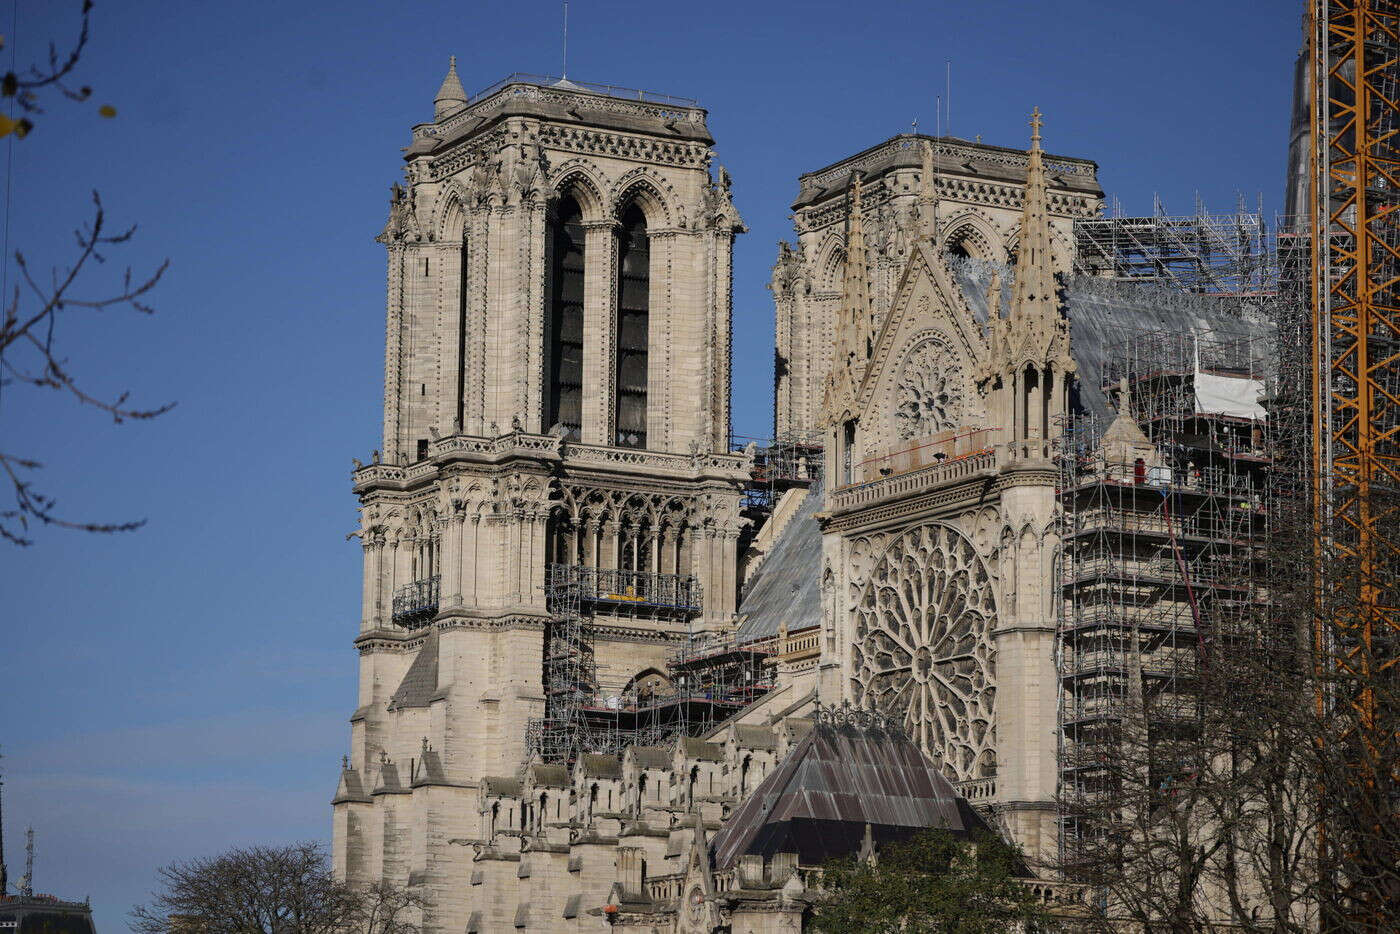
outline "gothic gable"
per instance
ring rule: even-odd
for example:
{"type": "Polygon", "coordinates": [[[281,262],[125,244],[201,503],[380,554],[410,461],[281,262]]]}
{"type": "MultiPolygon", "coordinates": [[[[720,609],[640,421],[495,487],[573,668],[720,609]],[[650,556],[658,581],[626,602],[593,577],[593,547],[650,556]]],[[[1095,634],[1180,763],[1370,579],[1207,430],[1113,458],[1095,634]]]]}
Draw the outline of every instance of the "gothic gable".
{"type": "Polygon", "coordinates": [[[856,411],[880,445],[898,444],[911,439],[985,422],[985,409],[974,379],[986,359],[986,345],[982,330],[942,258],[929,243],[922,242],[909,258],[889,313],[877,337],[871,364],[857,396],[856,411]]]}

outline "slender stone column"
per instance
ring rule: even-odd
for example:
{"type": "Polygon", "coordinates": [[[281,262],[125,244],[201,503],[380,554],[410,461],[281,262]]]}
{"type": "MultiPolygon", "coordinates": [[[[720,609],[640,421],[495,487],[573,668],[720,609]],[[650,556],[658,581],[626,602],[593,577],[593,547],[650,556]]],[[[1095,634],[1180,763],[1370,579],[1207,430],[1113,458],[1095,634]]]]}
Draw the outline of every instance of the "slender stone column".
{"type": "Polygon", "coordinates": [[[478,605],[477,588],[480,514],[473,512],[463,524],[463,566],[464,578],[462,587],[464,600],[468,605],[474,606],[478,605]]]}
{"type": "Polygon", "coordinates": [[[619,547],[619,524],[615,521],[607,521],[604,525],[601,541],[603,551],[598,566],[601,568],[614,569],[618,567],[619,547]]]}
{"type": "Polygon", "coordinates": [[[609,219],[585,223],[584,327],[583,367],[584,371],[582,408],[583,412],[582,440],[587,443],[610,444],[614,441],[612,403],[615,378],[617,249],[617,221],[609,219]]]}
{"type": "Polygon", "coordinates": [[[587,519],[584,523],[583,563],[587,566],[595,568],[599,567],[598,540],[599,530],[598,523],[592,519],[587,519]]]}
{"type": "Polygon", "coordinates": [[[659,562],[657,566],[658,573],[672,574],[677,573],[677,543],[676,532],[668,526],[661,530],[660,538],[661,542],[659,562]]]}
{"type": "Polygon", "coordinates": [[[393,243],[388,250],[385,368],[385,397],[383,434],[384,462],[393,464],[398,462],[400,448],[399,437],[400,425],[401,385],[403,309],[402,294],[402,269],[404,250],[402,246],[393,243]]]}
{"type": "Polygon", "coordinates": [[[374,628],[378,620],[378,598],[379,582],[378,571],[380,544],[370,535],[366,534],[362,539],[363,555],[362,621],[361,632],[374,628]]]}
{"type": "Polygon", "coordinates": [[[441,539],[442,545],[442,561],[441,605],[446,606],[459,606],[462,602],[462,574],[463,568],[462,541],[463,515],[455,512],[445,521],[441,539]]]}

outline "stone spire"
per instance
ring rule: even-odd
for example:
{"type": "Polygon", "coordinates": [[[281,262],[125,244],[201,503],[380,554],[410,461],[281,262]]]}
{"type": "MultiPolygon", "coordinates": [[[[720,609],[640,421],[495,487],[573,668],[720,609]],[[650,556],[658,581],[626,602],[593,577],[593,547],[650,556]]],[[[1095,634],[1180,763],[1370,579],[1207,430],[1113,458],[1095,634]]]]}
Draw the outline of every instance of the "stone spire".
{"type": "Polygon", "coordinates": [[[993,328],[994,357],[999,355],[1007,365],[1053,363],[1063,372],[1074,372],[1069,350],[1068,322],[1060,312],[1058,290],[1053,265],[1046,176],[1041,147],[1041,115],[1037,107],[1031,117],[1032,134],[1018,250],[1008,317],[993,328]]]}
{"type": "Polygon", "coordinates": [[[865,374],[874,340],[874,323],[869,291],[868,257],[863,228],[860,175],[853,172],[851,189],[842,302],[837,318],[832,367],[828,376],[825,408],[828,416],[834,418],[853,404],[855,391],[865,374]]]}
{"type": "Polygon", "coordinates": [[[852,363],[862,368],[869,358],[874,339],[873,310],[869,293],[869,259],[863,231],[861,177],[855,173],[853,180],[843,290],[843,312],[851,328],[851,350],[856,354],[852,363]]]}
{"type": "Polygon", "coordinates": [[[1056,283],[1052,266],[1051,237],[1045,174],[1041,144],[1041,115],[1037,107],[1031,117],[1032,133],[1018,252],[1016,260],[1014,290],[1012,298],[1012,314],[1058,316],[1056,283]]]}
{"type": "Polygon", "coordinates": [[[434,101],[434,120],[441,120],[464,108],[468,102],[468,98],[455,68],[455,56],[451,56],[448,71],[438,91],[434,101]]]}
{"type": "Polygon", "coordinates": [[[936,174],[933,145],[927,139],[921,143],[921,169],[918,202],[923,224],[923,236],[937,240],[938,233],[936,174]]]}

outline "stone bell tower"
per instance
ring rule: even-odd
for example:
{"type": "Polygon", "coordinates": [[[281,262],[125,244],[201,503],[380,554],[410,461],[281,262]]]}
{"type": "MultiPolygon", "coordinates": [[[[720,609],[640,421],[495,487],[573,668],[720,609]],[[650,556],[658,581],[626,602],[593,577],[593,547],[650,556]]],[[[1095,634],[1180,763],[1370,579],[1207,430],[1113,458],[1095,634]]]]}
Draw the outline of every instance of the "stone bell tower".
{"type": "Polygon", "coordinates": [[[434,121],[414,127],[381,241],[389,256],[382,451],[354,473],[364,560],[359,699],[335,805],[335,868],[347,879],[423,885],[432,903],[424,929],[466,923],[452,914],[470,873],[470,851],[450,841],[473,835],[478,788],[485,777],[514,775],[527,755],[526,735],[546,713],[557,623],[548,595],[551,567],[586,576],[618,601],[594,608],[584,690],[616,694],[638,671],[661,669],[687,631],[727,622],[735,611],[744,457],[728,453],[732,242],[744,228],[731,200],[728,172],[711,173],[712,151],[705,111],[693,100],[516,74],[469,98],[453,62],[434,102],[434,121]]]}

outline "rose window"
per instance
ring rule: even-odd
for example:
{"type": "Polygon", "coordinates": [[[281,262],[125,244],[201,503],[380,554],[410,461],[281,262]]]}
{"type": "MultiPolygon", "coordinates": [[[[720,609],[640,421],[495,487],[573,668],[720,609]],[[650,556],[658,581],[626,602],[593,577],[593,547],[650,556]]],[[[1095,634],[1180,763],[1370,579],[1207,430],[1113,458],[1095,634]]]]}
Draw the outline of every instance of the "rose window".
{"type": "Polygon", "coordinates": [[[909,439],[957,427],[963,419],[963,399],[960,373],[946,346],[936,341],[926,341],[914,349],[905,361],[895,392],[896,397],[894,412],[897,431],[902,438],[909,439]]]}
{"type": "Polygon", "coordinates": [[[940,764],[949,780],[960,781],[995,775],[994,727],[994,650],[990,639],[996,617],[990,577],[969,540],[948,525],[924,525],[899,534],[875,565],[856,606],[853,691],[857,702],[903,720],[909,736],[940,764]]]}

